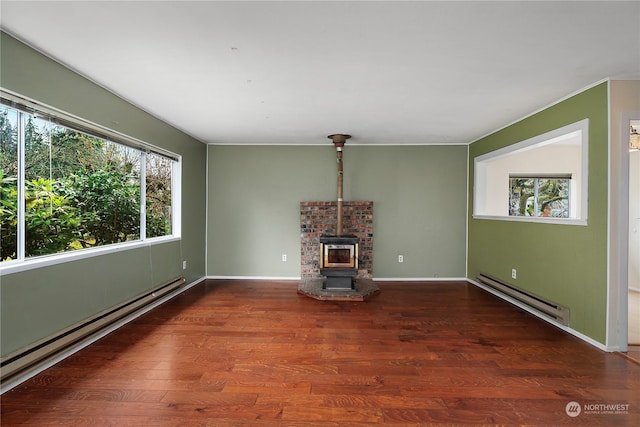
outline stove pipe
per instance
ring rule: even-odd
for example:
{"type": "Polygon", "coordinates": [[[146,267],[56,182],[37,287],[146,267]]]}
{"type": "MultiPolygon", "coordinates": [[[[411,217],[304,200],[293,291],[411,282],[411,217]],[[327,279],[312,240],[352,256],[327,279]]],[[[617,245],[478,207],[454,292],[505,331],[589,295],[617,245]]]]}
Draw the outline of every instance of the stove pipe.
{"type": "Polygon", "coordinates": [[[343,148],[347,139],[351,138],[351,135],[341,134],[334,134],[327,137],[333,140],[337,153],[337,208],[336,231],[337,236],[343,236],[343,164],[342,160],[343,154],[343,148]]]}

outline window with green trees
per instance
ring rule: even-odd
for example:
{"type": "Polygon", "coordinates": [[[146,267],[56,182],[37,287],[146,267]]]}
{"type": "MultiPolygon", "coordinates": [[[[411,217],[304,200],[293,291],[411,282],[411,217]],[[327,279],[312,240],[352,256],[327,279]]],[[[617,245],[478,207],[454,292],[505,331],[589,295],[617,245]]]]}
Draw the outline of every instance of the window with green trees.
{"type": "Polygon", "coordinates": [[[571,176],[541,176],[537,177],[515,176],[510,176],[509,183],[510,190],[509,205],[509,215],[516,216],[548,217],[561,218],[569,218],[571,180],[571,176]]]}
{"type": "Polygon", "coordinates": [[[0,260],[4,262],[155,237],[172,235],[172,185],[175,159],[138,147],[131,146],[66,125],[59,124],[55,118],[13,108],[3,101],[0,110],[0,260]]]}

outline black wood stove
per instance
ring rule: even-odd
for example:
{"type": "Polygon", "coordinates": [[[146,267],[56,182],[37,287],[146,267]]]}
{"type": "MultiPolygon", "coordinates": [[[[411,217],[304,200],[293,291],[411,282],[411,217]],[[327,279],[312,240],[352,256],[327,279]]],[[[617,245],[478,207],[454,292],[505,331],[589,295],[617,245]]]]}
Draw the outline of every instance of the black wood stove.
{"type": "Polygon", "coordinates": [[[357,236],[349,235],[344,236],[320,236],[320,273],[327,278],[323,283],[323,289],[344,290],[351,290],[355,289],[354,278],[357,274],[358,268],[358,248],[359,240],[357,236]]]}
{"type": "Polygon", "coordinates": [[[355,280],[358,270],[358,248],[359,240],[357,236],[351,235],[343,235],[343,173],[342,150],[346,141],[351,135],[339,134],[329,135],[336,147],[338,172],[337,181],[337,206],[336,235],[320,237],[320,274],[326,277],[323,283],[323,289],[332,290],[344,290],[349,291],[355,289],[355,280]]]}

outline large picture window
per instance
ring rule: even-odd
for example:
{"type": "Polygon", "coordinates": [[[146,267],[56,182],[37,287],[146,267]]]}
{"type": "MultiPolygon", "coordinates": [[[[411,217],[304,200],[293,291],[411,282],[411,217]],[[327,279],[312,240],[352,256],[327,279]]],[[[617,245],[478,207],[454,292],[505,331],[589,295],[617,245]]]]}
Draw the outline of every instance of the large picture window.
{"type": "Polygon", "coordinates": [[[15,107],[15,103],[2,99],[0,110],[0,255],[2,264],[48,255],[172,235],[174,200],[173,188],[176,159],[141,146],[129,145],[69,124],[48,113],[44,114],[31,109],[15,107]]]}

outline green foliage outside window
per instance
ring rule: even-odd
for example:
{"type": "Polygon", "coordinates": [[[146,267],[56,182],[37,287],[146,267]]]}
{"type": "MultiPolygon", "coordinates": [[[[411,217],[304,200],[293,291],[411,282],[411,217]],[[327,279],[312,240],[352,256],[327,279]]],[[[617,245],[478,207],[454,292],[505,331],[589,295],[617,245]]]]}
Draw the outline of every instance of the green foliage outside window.
{"type": "MultiPolygon", "coordinates": [[[[24,143],[25,204],[24,221],[24,257],[31,257],[140,239],[140,207],[141,193],[140,172],[142,151],[51,123],[21,112],[24,122],[21,139],[19,135],[19,116],[16,110],[3,106],[0,110],[0,261],[14,260],[18,257],[18,227],[22,224],[18,214],[18,144],[24,143]]],[[[145,224],[148,238],[171,234],[171,160],[158,155],[146,155],[159,157],[151,167],[147,164],[145,224]]]]}
{"type": "Polygon", "coordinates": [[[171,234],[171,217],[172,199],[171,176],[172,170],[171,165],[172,161],[164,157],[149,152],[146,156],[146,234],[147,238],[162,236],[171,234]]]}
{"type": "Polygon", "coordinates": [[[569,218],[570,177],[510,177],[509,181],[510,189],[510,198],[509,215],[516,216],[569,218]]]}

